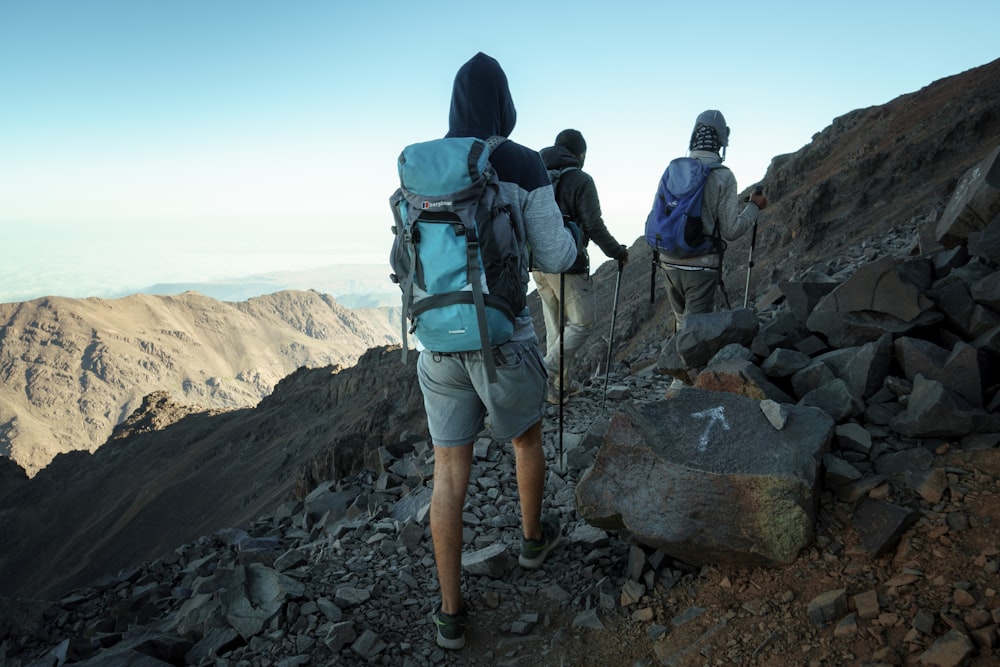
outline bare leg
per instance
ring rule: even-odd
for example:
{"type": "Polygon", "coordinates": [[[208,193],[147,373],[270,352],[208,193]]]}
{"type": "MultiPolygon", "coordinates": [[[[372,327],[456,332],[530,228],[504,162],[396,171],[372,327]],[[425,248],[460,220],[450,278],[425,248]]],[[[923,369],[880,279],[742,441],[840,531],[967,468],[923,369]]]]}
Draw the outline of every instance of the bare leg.
{"type": "Polygon", "coordinates": [[[542,532],[540,520],[546,470],[546,466],[542,444],[542,426],[540,420],[521,435],[511,439],[515,452],[516,472],[521,510],[523,535],[528,539],[542,539],[542,532]]]}
{"type": "Polygon", "coordinates": [[[470,476],[473,448],[470,443],[459,447],[435,447],[434,482],[429,517],[442,600],[441,609],[444,613],[455,614],[462,608],[461,577],[461,557],[463,538],[462,513],[470,476]]]}

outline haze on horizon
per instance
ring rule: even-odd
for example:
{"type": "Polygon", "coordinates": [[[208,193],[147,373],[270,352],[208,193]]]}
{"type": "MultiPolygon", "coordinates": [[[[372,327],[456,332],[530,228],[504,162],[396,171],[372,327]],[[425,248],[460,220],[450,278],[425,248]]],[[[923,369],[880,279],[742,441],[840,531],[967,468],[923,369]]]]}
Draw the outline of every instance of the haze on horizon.
{"type": "Polygon", "coordinates": [[[345,263],[385,263],[391,238],[387,198],[396,185],[395,160],[403,145],[444,134],[452,79],[457,68],[478,50],[496,57],[507,72],[519,117],[512,140],[542,149],[566,126],[582,130],[589,144],[586,169],[596,179],[608,228],[626,245],[639,238],[657,180],[669,158],[685,153],[693,119],[705,108],[722,109],[733,131],[726,161],[743,189],[762,179],[773,156],[797,151],[841,114],[879,104],[994,59],[998,3],[976,0],[954,7],[846,2],[825,6],[786,2],[735,3],[674,7],[650,1],[623,3],[612,12],[593,4],[508,2],[505,23],[497,25],[493,6],[473,5],[458,13],[447,2],[332,3],[310,0],[295,3],[108,0],[53,5],[32,0],[0,2],[0,84],[9,103],[0,106],[0,302],[48,295],[109,297],[157,283],[211,281],[345,263]],[[400,28],[434,21],[435,48],[413,49],[413,33],[400,28]]]}

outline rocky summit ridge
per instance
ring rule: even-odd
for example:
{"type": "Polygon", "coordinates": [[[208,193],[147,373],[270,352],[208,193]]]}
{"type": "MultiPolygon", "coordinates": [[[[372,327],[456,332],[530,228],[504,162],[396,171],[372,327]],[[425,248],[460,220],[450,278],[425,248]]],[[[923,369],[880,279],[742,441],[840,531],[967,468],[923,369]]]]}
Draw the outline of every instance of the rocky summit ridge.
{"type": "MultiPolygon", "coordinates": [[[[284,379],[256,408],[216,413],[188,409],[163,395],[152,395],[97,452],[62,455],[31,479],[9,462],[0,471],[1,593],[0,659],[6,664],[389,665],[788,665],[989,665],[998,659],[1000,535],[1000,429],[995,428],[997,327],[993,282],[1000,260],[994,167],[1000,139],[999,61],[933,84],[911,96],[840,118],[798,154],[775,160],[767,178],[775,187],[755,252],[753,291],[756,330],[721,347],[715,335],[670,337],[664,297],[649,304],[649,274],[639,242],[622,274],[605,264],[595,274],[601,313],[618,304],[610,383],[603,383],[609,331],[595,331],[578,368],[585,391],[564,407],[561,438],[558,407],[548,408],[544,445],[550,462],[545,509],[562,518],[564,541],[539,573],[516,566],[518,513],[511,455],[485,431],[477,442],[466,526],[465,585],[473,615],[468,648],[453,654],[436,648],[427,617],[437,596],[425,511],[434,471],[412,365],[400,365],[398,348],[370,349],[353,368],[301,369],[284,379]],[[671,413],[694,400],[710,407],[721,392],[777,408],[760,429],[782,429],[782,402],[823,411],[835,425],[816,462],[813,537],[786,566],[696,563],[699,551],[685,534],[685,558],[678,558],[669,528],[654,547],[624,511],[615,525],[596,526],[580,511],[580,482],[623,445],[621,427],[644,407],[671,413]],[[695,371],[683,402],[664,398],[678,359],[695,371]],[[874,162],[845,162],[839,152],[887,145],[874,162]],[[876,202],[838,197],[863,191],[879,194],[876,202]],[[969,372],[978,373],[979,393],[970,389],[969,372]],[[782,169],[803,159],[800,171],[782,169]]],[[[727,255],[729,297],[741,297],[743,256],[734,243],[727,255]]],[[[645,440],[685,443],[701,437],[700,424],[645,440]]],[[[731,529],[758,508],[745,503],[720,526],[731,529]]],[[[724,439],[731,448],[755,434],[739,433],[724,439]]],[[[688,461],[686,475],[713,475],[688,461]]],[[[636,476],[622,462],[602,468],[636,476]]]]}

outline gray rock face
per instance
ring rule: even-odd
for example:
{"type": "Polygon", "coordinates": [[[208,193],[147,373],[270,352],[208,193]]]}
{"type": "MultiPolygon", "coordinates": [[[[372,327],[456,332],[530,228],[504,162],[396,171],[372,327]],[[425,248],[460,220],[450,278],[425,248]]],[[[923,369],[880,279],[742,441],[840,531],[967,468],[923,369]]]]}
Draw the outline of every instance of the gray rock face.
{"type": "Polygon", "coordinates": [[[946,247],[953,247],[968,239],[970,233],[983,230],[1000,212],[1000,146],[982,161],[967,171],[960,181],[937,226],[937,240],[946,247]]]}
{"type": "Polygon", "coordinates": [[[731,394],[693,390],[682,391],[677,398],[636,407],[616,414],[592,468],[584,475],[576,489],[577,509],[588,522],[607,529],[625,529],[638,541],[689,563],[747,563],[773,565],[791,562],[813,538],[820,463],[832,437],[834,421],[820,410],[790,405],[787,422],[780,431],[774,429],[755,401],[731,394]]]}
{"type": "Polygon", "coordinates": [[[886,332],[902,334],[916,327],[929,325],[941,317],[932,311],[934,303],[915,286],[901,279],[896,262],[887,257],[861,266],[853,275],[820,301],[809,316],[807,322],[808,329],[823,334],[836,348],[857,345],[876,340],[886,332]]]}
{"type": "Polygon", "coordinates": [[[982,386],[981,373],[977,351],[970,345],[960,341],[950,351],[929,341],[908,337],[901,337],[895,340],[895,355],[906,378],[913,382],[918,374],[932,380],[940,381],[950,387],[971,404],[975,406],[982,406],[982,386]]]}
{"type": "Polygon", "coordinates": [[[666,346],[658,362],[660,371],[677,377],[691,378],[694,371],[704,366],[721,350],[728,345],[735,344],[748,347],[759,330],[759,322],[753,310],[746,308],[690,315],[686,316],[684,329],[670,339],[670,343],[666,346]]]}
{"type": "Polygon", "coordinates": [[[892,429],[903,435],[916,438],[961,436],[970,433],[980,431],[976,424],[986,419],[986,413],[975,409],[955,393],[939,382],[917,375],[905,410],[892,421],[892,429]]]}

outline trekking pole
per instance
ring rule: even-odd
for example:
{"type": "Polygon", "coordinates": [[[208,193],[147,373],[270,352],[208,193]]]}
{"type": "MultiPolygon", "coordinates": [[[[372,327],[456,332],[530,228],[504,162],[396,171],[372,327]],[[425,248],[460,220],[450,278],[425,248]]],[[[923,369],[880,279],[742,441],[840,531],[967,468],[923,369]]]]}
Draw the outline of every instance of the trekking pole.
{"type": "MultiPolygon", "coordinates": [[[[753,255],[757,232],[757,222],[756,218],[753,224],[751,240],[749,251],[747,274],[746,281],[744,302],[743,307],[746,308],[748,304],[748,300],[750,284],[750,276],[753,265],[753,255]]],[[[763,194],[763,186],[757,185],[754,191],[754,194],[763,194]]]]}
{"type": "Polygon", "coordinates": [[[655,295],[656,273],[659,262],[659,253],[655,249],[652,254],[652,262],[650,280],[650,304],[655,303],[655,295]]]}
{"type": "Polygon", "coordinates": [[[564,421],[564,396],[565,392],[564,379],[564,341],[565,319],[565,274],[560,272],[559,283],[559,389],[558,395],[559,407],[559,430],[558,441],[559,463],[560,470],[564,470],[563,455],[564,421]]]}
{"type": "Polygon", "coordinates": [[[620,290],[624,262],[618,261],[618,271],[613,303],[613,309],[611,325],[609,336],[608,352],[606,364],[604,387],[601,408],[604,412],[610,368],[612,357],[613,342],[618,302],[620,290]]]}

